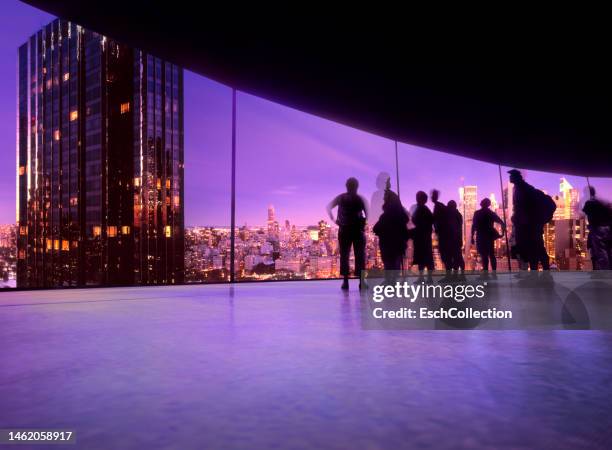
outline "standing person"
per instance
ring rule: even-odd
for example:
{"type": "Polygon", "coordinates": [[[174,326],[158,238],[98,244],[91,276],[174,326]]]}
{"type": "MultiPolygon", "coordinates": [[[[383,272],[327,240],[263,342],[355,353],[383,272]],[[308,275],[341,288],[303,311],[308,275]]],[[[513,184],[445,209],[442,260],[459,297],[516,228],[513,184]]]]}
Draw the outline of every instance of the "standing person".
{"type": "Polygon", "coordinates": [[[597,197],[595,188],[591,187],[589,189],[590,199],[584,203],[583,212],[587,215],[589,233],[587,246],[590,250],[594,270],[612,270],[612,209],[610,205],[597,197]]]}
{"type": "Polygon", "coordinates": [[[494,251],[494,241],[504,235],[506,226],[502,219],[494,212],[490,210],[491,202],[489,198],[484,198],[480,203],[481,208],[474,213],[471,232],[471,241],[474,245],[474,235],[476,235],[476,244],[478,253],[481,255],[483,270],[484,274],[488,273],[489,265],[490,260],[492,272],[496,272],[497,266],[496,257],[494,251]],[[495,222],[502,226],[502,234],[498,233],[494,226],[495,222]]]}
{"type": "Polygon", "coordinates": [[[511,218],[516,242],[515,251],[524,263],[528,264],[531,271],[538,271],[538,263],[542,264],[543,270],[550,270],[549,258],[544,245],[543,236],[544,225],[551,220],[557,205],[552,198],[526,182],[519,170],[513,169],[508,172],[510,176],[510,182],[514,184],[513,204],[514,210],[511,218]]]}
{"type": "Polygon", "coordinates": [[[438,246],[441,259],[445,267],[447,274],[450,274],[451,269],[450,258],[449,260],[450,253],[449,242],[450,244],[449,233],[449,218],[447,206],[438,200],[440,192],[435,189],[431,191],[431,199],[434,204],[433,217],[433,224],[438,240],[438,246]]]}
{"type": "MultiPolygon", "coordinates": [[[[357,178],[350,177],[346,182],[346,192],[335,197],[327,206],[327,211],[331,221],[336,223],[339,227],[338,235],[340,255],[340,273],[343,277],[343,281],[341,289],[348,290],[349,286],[348,280],[350,271],[349,268],[349,258],[351,247],[353,247],[355,262],[355,275],[361,277],[361,271],[365,269],[365,247],[366,243],[365,232],[365,227],[368,215],[367,201],[357,193],[359,185],[357,178]],[[337,217],[335,220],[332,211],[336,207],[338,207],[337,217]]],[[[366,286],[360,281],[360,289],[366,286]]]]}
{"type": "Polygon", "coordinates": [[[449,242],[448,246],[449,250],[449,262],[452,270],[456,273],[460,270],[463,275],[465,268],[465,264],[463,256],[463,217],[457,208],[457,204],[454,200],[450,200],[447,205],[448,219],[448,236],[449,242]]]}
{"type": "Polygon", "coordinates": [[[390,182],[388,179],[384,197],[384,202],[382,206],[383,213],[373,228],[373,232],[379,237],[379,247],[380,249],[385,271],[396,271],[401,270],[402,262],[406,252],[408,237],[408,231],[407,226],[409,219],[408,214],[404,208],[398,195],[390,190],[390,182]]]}
{"type": "Polygon", "coordinates": [[[385,194],[387,190],[387,182],[390,186],[390,175],[386,172],[380,172],[377,176],[375,181],[376,189],[372,194],[369,206],[369,219],[371,223],[375,223],[382,214],[383,212],[383,205],[385,198],[385,194]]]}
{"type": "Polygon", "coordinates": [[[413,263],[418,266],[419,273],[422,279],[425,267],[428,269],[428,277],[431,278],[434,268],[432,248],[432,238],[433,214],[426,205],[428,198],[427,194],[420,190],[416,195],[417,206],[414,211],[412,219],[414,227],[411,233],[414,245],[413,263]]]}

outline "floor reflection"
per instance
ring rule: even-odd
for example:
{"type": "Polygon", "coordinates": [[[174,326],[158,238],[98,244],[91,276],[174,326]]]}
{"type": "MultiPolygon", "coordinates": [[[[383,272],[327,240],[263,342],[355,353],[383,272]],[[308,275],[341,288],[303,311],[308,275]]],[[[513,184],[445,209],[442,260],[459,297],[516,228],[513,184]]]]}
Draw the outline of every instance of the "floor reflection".
{"type": "Polygon", "coordinates": [[[224,285],[27,292],[5,293],[0,298],[0,423],[18,427],[73,428],[83,448],[279,448],[396,449],[409,447],[456,448],[584,447],[610,442],[612,390],[608,389],[612,372],[612,333],[589,331],[365,331],[361,327],[362,300],[357,290],[344,294],[336,281],[224,285]]]}

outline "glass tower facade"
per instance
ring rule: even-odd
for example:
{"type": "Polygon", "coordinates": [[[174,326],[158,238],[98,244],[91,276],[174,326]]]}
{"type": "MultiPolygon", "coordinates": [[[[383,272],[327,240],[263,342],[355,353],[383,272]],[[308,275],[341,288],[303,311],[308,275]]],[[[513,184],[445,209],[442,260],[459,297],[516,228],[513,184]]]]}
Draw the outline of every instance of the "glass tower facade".
{"type": "Polygon", "coordinates": [[[184,279],[184,206],[183,73],[181,68],[139,50],[131,48],[70,22],[57,19],[32,36],[18,51],[17,199],[18,242],[17,287],[36,287],[182,283],[184,279]]]}

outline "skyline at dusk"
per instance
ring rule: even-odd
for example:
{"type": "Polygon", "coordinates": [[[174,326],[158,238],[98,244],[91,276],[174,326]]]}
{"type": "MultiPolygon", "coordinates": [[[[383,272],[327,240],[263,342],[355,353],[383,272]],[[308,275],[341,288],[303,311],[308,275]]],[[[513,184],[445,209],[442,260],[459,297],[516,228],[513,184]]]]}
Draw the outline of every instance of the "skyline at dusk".
{"type": "MultiPolygon", "coordinates": [[[[350,176],[356,176],[361,182],[360,191],[368,201],[376,188],[375,181],[380,172],[390,173],[394,191],[396,187],[395,146],[391,140],[298,111],[239,91],[237,106],[236,225],[265,225],[268,204],[274,205],[278,219],[300,225],[312,225],[321,219],[326,219],[325,206],[333,197],[344,190],[344,180],[350,176]]],[[[185,226],[207,225],[230,226],[231,106],[231,88],[185,70],[185,226]]],[[[5,7],[0,30],[0,61],[3,78],[0,83],[0,151],[6,162],[0,170],[0,223],[15,223],[15,116],[17,48],[34,32],[54,18],[50,15],[17,1],[9,1],[5,7]]],[[[493,194],[501,202],[498,169],[496,165],[400,143],[398,152],[401,199],[407,208],[414,203],[414,195],[417,190],[441,189],[443,201],[459,200],[458,189],[464,177],[465,185],[477,185],[479,198],[493,194]]],[[[561,174],[527,171],[526,177],[529,182],[553,195],[557,193],[561,174]]],[[[612,197],[612,179],[590,179],[604,198],[612,197]]],[[[567,176],[568,181],[581,191],[586,184],[585,177],[567,176]]],[[[503,168],[504,183],[507,183],[507,168],[503,168]]]]}

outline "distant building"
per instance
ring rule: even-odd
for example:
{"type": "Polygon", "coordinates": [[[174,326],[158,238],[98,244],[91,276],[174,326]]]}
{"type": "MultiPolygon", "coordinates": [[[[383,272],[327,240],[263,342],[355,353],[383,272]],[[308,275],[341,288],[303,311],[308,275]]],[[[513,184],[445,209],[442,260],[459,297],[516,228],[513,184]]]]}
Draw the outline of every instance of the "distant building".
{"type": "Polygon", "coordinates": [[[319,236],[320,228],[317,226],[308,226],[307,228],[309,236],[312,241],[319,241],[319,236]]]}
{"type": "Polygon", "coordinates": [[[181,283],[184,279],[183,75],[181,68],[67,21],[57,19],[44,27],[18,49],[18,96],[17,189],[18,253],[17,284],[22,287],[181,283]]]}
{"type": "Polygon", "coordinates": [[[589,260],[586,247],[587,231],[586,221],[583,217],[579,219],[563,219],[554,221],[555,235],[555,250],[554,255],[558,268],[562,270],[586,270],[585,263],[589,260]]]}
{"type": "Polygon", "coordinates": [[[473,186],[459,187],[459,211],[464,216],[465,230],[463,242],[464,244],[466,268],[473,271],[476,267],[476,259],[477,259],[475,246],[471,246],[471,241],[470,236],[474,212],[478,209],[477,205],[479,204],[477,186],[473,185],[473,186]]]}
{"type": "Polygon", "coordinates": [[[280,228],[279,224],[275,217],[275,210],[273,205],[269,205],[268,208],[268,221],[267,219],[268,234],[271,238],[275,239],[279,239],[280,228]]]}
{"type": "Polygon", "coordinates": [[[560,180],[559,188],[560,196],[556,199],[557,205],[557,211],[555,211],[555,219],[574,219],[578,217],[579,213],[578,209],[579,199],[579,191],[572,186],[566,178],[562,177],[560,180]]]}
{"type": "Polygon", "coordinates": [[[16,287],[16,262],[17,258],[16,251],[16,241],[17,227],[13,224],[4,224],[0,226],[0,288],[11,287],[16,287]]]}
{"type": "Polygon", "coordinates": [[[489,198],[491,202],[491,210],[496,211],[499,209],[499,205],[497,201],[494,193],[491,193],[489,197],[489,198]]]}

